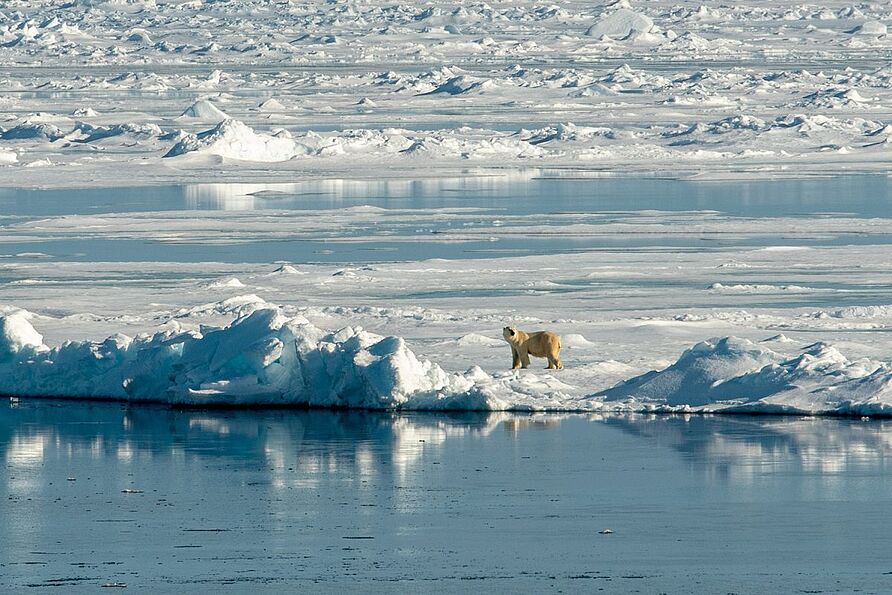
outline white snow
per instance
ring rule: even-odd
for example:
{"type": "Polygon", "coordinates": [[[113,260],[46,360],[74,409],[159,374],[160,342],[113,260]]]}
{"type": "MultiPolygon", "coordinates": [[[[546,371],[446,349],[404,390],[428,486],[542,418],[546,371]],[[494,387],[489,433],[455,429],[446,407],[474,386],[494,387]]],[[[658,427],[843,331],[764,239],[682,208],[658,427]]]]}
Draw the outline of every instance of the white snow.
{"type": "Polygon", "coordinates": [[[310,152],[309,148],[296,142],[289,138],[276,137],[258,133],[238,120],[226,119],[213,128],[194,135],[188,135],[180,140],[164,156],[173,157],[189,154],[204,155],[213,155],[244,161],[269,162],[286,161],[310,152]]]}
{"type": "Polygon", "coordinates": [[[238,289],[246,287],[238,278],[233,277],[224,279],[210,283],[207,288],[213,289],[217,289],[234,288],[238,289]]]}
{"type": "Polygon", "coordinates": [[[477,368],[465,375],[448,374],[435,364],[416,358],[401,338],[378,336],[350,326],[333,333],[323,332],[301,317],[285,318],[277,308],[263,307],[240,317],[224,328],[182,332],[176,329],[134,338],[119,334],[100,342],[69,342],[50,350],[43,348],[41,336],[30,324],[25,313],[20,312],[0,317],[0,393],[19,396],[86,397],[210,405],[287,404],[381,409],[398,407],[434,409],[443,408],[491,409],[503,406],[485,390],[491,379],[477,368]]]}
{"type": "Polygon", "coordinates": [[[29,323],[30,313],[21,310],[0,317],[0,361],[7,362],[13,360],[23,354],[33,354],[43,346],[43,337],[29,323]]]}
{"type": "Polygon", "coordinates": [[[4,66],[0,104],[0,187],[69,187],[239,183],[218,194],[187,185],[190,211],[124,213],[103,205],[76,214],[3,217],[0,226],[0,294],[7,387],[28,394],[65,387],[75,396],[150,398],[179,402],[243,400],[411,408],[787,411],[828,414],[886,410],[887,333],[892,315],[882,290],[888,283],[887,243],[850,244],[888,235],[889,218],[850,216],[842,196],[796,216],[731,217],[714,212],[586,211],[530,216],[480,209],[476,198],[505,183],[520,189],[535,176],[609,177],[620,174],[751,181],[842,172],[887,174],[892,163],[892,77],[888,6],[880,3],[801,5],[755,1],[690,5],[675,2],[543,3],[365,2],[361,10],[341,3],[203,2],[8,0],[0,10],[0,49],[4,66]],[[53,256],[32,257],[42,242],[50,255],[96,239],[158,248],[325,242],[318,254],[339,264],[283,263],[291,253],[269,253],[276,265],[159,262],[77,263],[53,256]],[[554,329],[562,334],[567,368],[561,372],[507,371],[510,356],[498,333],[505,324],[554,329]],[[473,261],[417,261],[406,263],[350,264],[349,250],[385,235],[391,246],[419,242],[475,245],[473,261]],[[380,184],[403,200],[429,184],[468,198],[465,208],[331,208],[362,183],[380,184]],[[645,249],[562,255],[558,272],[553,257],[500,257],[502,246],[522,237],[588,240],[636,238],[645,249]],[[354,402],[334,380],[293,365],[302,349],[359,388],[354,402]],[[244,361],[216,362],[211,351],[231,349],[246,336],[253,341],[244,361]],[[139,376],[139,358],[160,358],[157,386],[139,376]],[[300,180],[320,183],[305,195],[271,188],[300,180]],[[693,237],[710,247],[702,255],[671,249],[693,237]],[[275,207],[298,196],[312,207],[298,215],[275,207]],[[816,239],[836,238],[836,245],[809,246],[816,239]],[[192,376],[179,367],[188,350],[192,376]]]}
{"type": "Polygon", "coordinates": [[[892,77],[887,58],[892,42],[887,30],[890,14],[882,4],[797,6],[748,0],[741,4],[684,6],[669,2],[542,5],[531,1],[460,6],[437,0],[422,7],[371,0],[359,11],[332,4],[294,6],[277,15],[265,0],[244,0],[237,19],[229,3],[163,2],[136,4],[85,1],[66,4],[63,20],[55,0],[11,0],[4,4],[0,38],[5,65],[0,128],[0,185],[64,186],[127,179],[133,183],[164,184],[180,176],[203,181],[281,180],[351,174],[372,177],[383,168],[398,176],[424,169],[432,175],[458,171],[470,161],[493,168],[524,167],[532,159],[551,166],[589,171],[724,175],[756,172],[760,175],[820,174],[837,167],[852,172],[887,172],[890,164],[892,77]],[[187,150],[179,144],[234,116],[259,137],[291,138],[310,150],[283,144],[257,151],[217,147],[204,153],[241,162],[222,168],[215,159],[161,160],[187,150]],[[161,131],[85,147],[73,116],[105,130],[129,124],[157,126],[161,131]]]}
{"type": "Polygon", "coordinates": [[[563,348],[577,349],[593,347],[595,344],[587,339],[583,335],[576,333],[569,333],[561,336],[561,343],[563,348]]]}
{"type": "MultiPolygon", "coordinates": [[[[0,258],[0,271],[8,281],[0,286],[5,333],[1,391],[24,395],[53,394],[190,403],[295,403],[352,407],[618,411],[743,411],[885,415],[890,401],[883,389],[889,369],[885,329],[892,326],[892,309],[885,305],[857,305],[864,278],[870,288],[891,266],[885,253],[868,244],[792,250],[745,248],[704,253],[680,251],[612,251],[562,255],[558,269],[553,256],[417,261],[349,267],[335,264],[266,265],[61,262],[52,256],[36,259],[25,253],[0,258]],[[551,329],[562,335],[564,371],[545,371],[537,359],[530,370],[510,371],[510,351],[500,338],[500,329],[510,323],[530,330],[551,329]],[[307,369],[278,354],[279,346],[304,345],[335,374],[369,383],[353,401],[331,379],[306,381],[307,369]],[[215,352],[245,350],[251,358],[214,365],[215,352]],[[188,377],[175,372],[187,345],[191,356],[188,377]],[[239,283],[258,293],[208,298],[208,292],[243,291],[239,283]],[[757,290],[706,291],[715,282],[757,290]],[[164,373],[139,376],[139,362],[164,373]]],[[[422,210],[358,207],[328,211],[229,211],[48,217],[4,227],[0,244],[21,239],[34,243],[89,237],[184,244],[268,242],[287,237],[316,238],[322,230],[379,227],[387,231],[414,230],[436,216],[464,234],[479,226],[486,236],[503,230],[511,237],[524,217],[500,212],[493,228],[478,225],[485,212],[472,208],[422,210]]],[[[707,223],[728,234],[753,236],[795,233],[788,222],[777,218],[726,220],[708,212],[677,214],[698,235],[707,223]]],[[[609,219],[591,232],[651,237],[651,225],[677,226],[668,213],[591,214],[609,219]]],[[[796,224],[802,233],[858,230],[863,238],[886,234],[888,220],[830,218],[817,214],[796,224]]],[[[537,218],[539,232],[563,230],[583,215],[555,213],[537,218]]],[[[384,235],[413,243],[424,236],[384,235]]],[[[335,249],[352,241],[349,236],[329,243],[335,249]]]]}
{"type": "Polygon", "coordinates": [[[786,357],[744,339],[726,337],[702,342],[689,349],[671,366],[630,379],[599,394],[612,401],[628,399],[650,406],[682,407],[689,410],[720,412],[887,415],[892,412],[892,368],[887,364],[864,359],[850,361],[834,347],[823,343],[809,345],[791,357],[786,357]]]}
{"type": "Polygon", "coordinates": [[[875,20],[867,21],[857,26],[854,30],[855,33],[863,35],[878,36],[883,36],[887,34],[887,27],[885,24],[875,20]]]}
{"type": "MultiPolygon", "coordinates": [[[[764,344],[786,345],[790,339],[773,337],[759,344],[736,337],[715,338],[693,345],[672,365],[625,380],[600,392],[574,396],[575,388],[552,376],[527,373],[489,374],[476,366],[463,373],[448,373],[436,363],[416,356],[401,337],[383,337],[352,326],[332,332],[319,329],[302,316],[286,317],[280,308],[250,299],[251,309],[242,309],[226,327],[202,326],[200,330],[185,330],[178,324],[151,335],[126,336],[120,333],[98,342],[67,342],[49,349],[31,322],[33,314],[20,310],[0,316],[0,393],[20,397],[51,396],[111,399],[206,405],[282,405],[386,409],[465,410],[648,411],[892,415],[892,366],[867,359],[851,361],[830,345],[815,343],[786,356],[771,350],[764,344]]],[[[470,332],[455,343],[464,348],[501,346],[501,340],[470,332]]],[[[605,378],[630,371],[627,365],[606,360],[591,369],[605,378]]],[[[581,335],[567,334],[569,346],[592,346],[581,335]]]]}
{"type": "Polygon", "coordinates": [[[588,29],[585,34],[594,38],[608,37],[618,39],[625,39],[631,37],[636,37],[651,32],[654,26],[653,21],[645,15],[626,8],[620,8],[602,18],[588,29]]]}
{"type": "Polygon", "coordinates": [[[258,104],[258,108],[264,111],[275,112],[281,112],[286,111],[287,108],[280,102],[274,98],[270,98],[258,104]]]}
{"type": "Polygon", "coordinates": [[[202,99],[197,101],[190,106],[181,114],[180,118],[186,118],[206,121],[219,122],[228,118],[226,114],[207,99],[202,99]]]}
{"type": "Polygon", "coordinates": [[[504,340],[493,337],[486,336],[476,333],[469,333],[459,338],[456,343],[461,346],[475,346],[498,347],[502,347],[504,344],[504,340]]]}

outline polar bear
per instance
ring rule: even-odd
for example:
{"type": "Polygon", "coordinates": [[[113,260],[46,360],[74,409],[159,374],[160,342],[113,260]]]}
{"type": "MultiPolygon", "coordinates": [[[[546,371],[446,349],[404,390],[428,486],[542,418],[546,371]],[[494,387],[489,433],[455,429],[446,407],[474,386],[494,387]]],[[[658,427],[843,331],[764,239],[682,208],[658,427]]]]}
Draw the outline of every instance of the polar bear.
{"type": "Polygon", "coordinates": [[[512,368],[528,368],[530,364],[529,356],[540,357],[545,357],[548,361],[547,369],[563,369],[563,365],[560,359],[561,340],[557,334],[549,331],[542,331],[527,333],[512,326],[503,327],[503,338],[511,345],[512,355],[512,368]]]}

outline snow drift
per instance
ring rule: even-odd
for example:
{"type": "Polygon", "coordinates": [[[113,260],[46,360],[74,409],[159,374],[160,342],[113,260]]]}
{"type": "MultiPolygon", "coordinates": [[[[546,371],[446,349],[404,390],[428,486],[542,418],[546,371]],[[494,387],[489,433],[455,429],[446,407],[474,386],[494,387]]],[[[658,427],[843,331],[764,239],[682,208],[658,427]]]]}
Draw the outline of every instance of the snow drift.
{"type": "Polygon", "coordinates": [[[18,311],[11,314],[0,317],[0,362],[7,362],[13,360],[22,352],[37,353],[43,349],[43,337],[33,328],[28,319],[28,313],[24,311],[18,311]]]}
{"type": "MultiPolygon", "coordinates": [[[[834,415],[892,415],[892,366],[864,359],[850,361],[832,346],[816,342],[790,358],[745,339],[728,337],[706,340],[691,347],[673,364],[660,371],[647,372],[588,397],[571,396],[578,390],[551,374],[525,370],[488,374],[476,366],[463,373],[450,373],[434,362],[417,357],[400,337],[382,337],[351,326],[334,332],[320,330],[303,317],[286,318],[279,309],[252,295],[233,311],[237,318],[227,326],[184,330],[175,320],[155,335],[114,335],[101,342],[67,342],[53,349],[45,345],[30,313],[20,310],[0,316],[0,394],[167,402],[172,404],[244,406],[273,405],[336,407],[366,409],[465,410],[624,411],[829,414],[834,415]]],[[[456,343],[463,346],[488,346],[497,340],[468,334],[456,343]]]]}
{"type": "Polygon", "coordinates": [[[887,364],[866,359],[850,361],[834,347],[820,342],[808,346],[792,357],[785,357],[767,348],[744,339],[726,337],[711,339],[697,344],[685,351],[675,363],[660,371],[652,371],[625,381],[597,394],[609,401],[624,402],[631,408],[733,413],[776,413],[858,415],[892,415],[892,368],[887,364]]]}
{"type": "Polygon", "coordinates": [[[199,120],[219,122],[228,118],[226,114],[207,99],[200,99],[194,103],[181,114],[180,118],[198,119],[199,120]]]}
{"type": "Polygon", "coordinates": [[[20,311],[0,317],[0,393],[16,396],[50,396],[74,398],[98,398],[208,405],[267,405],[328,406],[372,409],[407,408],[504,409],[504,405],[477,386],[477,381],[490,379],[477,369],[465,374],[448,374],[436,364],[417,358],[400,337],[381,337],[356,328],[345,328],[333,333],[325,333],[301,317],[287,318],[276,308],[259,305],[235,319],[229,326],[185,332],[177,325],[171,330],[134,338],[119,334],[100,342],[68,342],[51,349],[44,345],[42,337],[31,325],[28,312],[20,311]]]}
{"type": "Polygon", "coordinates": [[[654,27],[653,21],[648,17],[642,14],[626,8],[621,8],[604,17],[598,22],[593,25],[586,31],[586,35],[598,38],[607,37],[615,39],[624,39],[643,35],[651,32],[654,27]]]}
{"type": "Polygon", "coordinates": [[[635,399],[672,405],[701,405],[731,398],[736,395],[724,388],[722,382],[777,361],[771,351],[743,339],[726,337],[701,342],[686,350],[674,364],[660,371],[652,371],[628,380],[602,393],[609,400],[635,399]]]}
{"type": "Polygon", "coordinates": [[[178,141],[163,157],[174,157],[187,154],[212,155],[245,161],[264,162],[275,162],[286,161],[297,156],[310,154],[311,149],[289,138],[272,136],[258,133],[238,120],[226,119],[211,129],[197,134],[189,134],[178,141]]]}

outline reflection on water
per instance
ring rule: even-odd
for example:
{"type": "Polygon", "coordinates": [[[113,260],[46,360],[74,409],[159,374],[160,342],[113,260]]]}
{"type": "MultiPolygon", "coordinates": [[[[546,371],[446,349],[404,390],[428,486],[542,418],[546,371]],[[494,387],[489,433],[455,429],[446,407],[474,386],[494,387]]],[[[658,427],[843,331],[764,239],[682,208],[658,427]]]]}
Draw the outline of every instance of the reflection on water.
{"type": "Polygon", "coordinates": [[[184,209],[248,210],[263,209],[333,209],[368,204],[389,208],[431,208],[467,206],[469,201],[483,200],[488,207],[505,206],[505,199],[529,195],[531,188],[536,189],[542,185],[557,186],[555,181],[536,181],[541,175],[540,170],[518,170],[514,171],[459,177],[444,177],[409,179],[391,178],[375,180],[353,179],[332,179],[312,180],[292,183],[194,184],[183,186],[184,209]]]}
{"type": "Polygon", "coordinates": [[[746,484],[770,474],[811,474],[821,476],[828,484],[836,482],[835,476],[872,471],[885,472],[892,457],[892,422],[884,420],[831,419],[816,417],[705,416],[687,415],[670,416],[631,415],[604,418],[604,422],[662,447],[670,447],[713,478],[731,483],[746,484]]]}
{"type": "Polygon", "coordinates": [[[730,215],[760,217],[812,215],[830,210],[865,217],[892,217],[892,181],[887,176],[865,175],[804,179],[725,180],[720,184],[642,176],[625,176],[532,168],[506,171],[470,171],[465,176],[407,179],[330,179],[268,184],[197,184],[159,189],[150,192],[180,192],[183,198],[179,209],[253,210],[260,209],[334,209],[366,204],[387,208],[443,208],[469,206],[508,210],[512,214],[544,214],[565,211],[605,212],[645,210],[680,211],[708,210],[730,215]]]}
{"type": "MultiPolygon", "coordinates": [[[[280,217],[281,231],[289,230],[288,218],[299,218],[304,211],[335,211],[365,205],[387,209],[416,210],[475,208],[485,221],[511,215],[561,231],[568,213],[609,214],[634,211],[682,212],[695,211],[747,217],[816,216],[829,208],[852,217],[892,217],[892,178],[869,175],[790,180],[728,180],[719,184],[641,177],[583,175],[569,171],[531,169],[501,172],[473,170],[460,177],[364,180],[354,179],[307,180],[286,184],[203,184],[174,186],[73,189],[0,188],[0,230],[25,219],[51,216],[144,213],[162,213],[158,225],[185,210],[232,211],[280,217]]],[[[892,244],[892,234],[880,233],[781,234],[775,238],[760,234],[620,234],[595,232],[580,236],[559,233],[481,235],[454,242],[440,232],[451,231],[450,221],[426,216],[430,223],[421,228],[415,224],[398,226],[396,235],[412,235],[413,242],[395,240],[392,226],[366,226],[361,236],[333,248],[326,236],[280,235],[274,240],[228,241],[225,231],[214,242],[147,242],[141,237],[102,233],[97,226],[88,235],[71,237],[11,233],[3,245],[7,254],[42,252],[60,260],[93,261],[97,260],[170,261],[269,262],[271,249],[279,261],[361,263],[439,258],[454,259],[563,253],[575,251],[653,247],[710,250],[732,246],[892,244]]]]}
{"type": "Polygon", "coordinates": [[[821,213],[831,210],[863,217],[892,217],[892,179],[882,175],[859,175],[806,179],[726,180],[718,184],[643,176],[622,176],[530,168],[522,170],[469,170],[466,175],[450,177],[363,180],[345,178],[306,180],[292,183],[196,184],[172,186],[48,189],[0,188],[0,212],[10,216],[30,217],[97,213],[196,210],[329,209],[368,204],[388,208],[433,208],[469,206],[506,209],[515,214],[536,214],[569,211],[603,212],[649,210],[682,211],[708,210],[731,215],[770,217],[821,213]]]}
{"type": "Polygon", "coordinates": [[[367,475],[378,463],[405,469],[419,459],[424,450],[442,446],[449,438],[489,434],[509,416],[503,413],[461,413],[438,416],[403,416],[359,411],[293,410],[245,411],[189,411],[162,407],[91,403],[87,405],[62,401],[16,401],[0,417],[0,444],[7,464],[13,468],[44,465],[48,450],[68,456],[131,459],[135,453],[146,457],[176,455],[262,461],[272,472],[288,466],[312,472],[345,467],[367,475]],[[376,454],[386,453],[387,461],[376,461],[369,459],[367,446],[371,441],[377,445],[376,454]]]}
{"type": "Polygon", "coordinates": [[[619,428],[656,447],[676,450],[685,460],[712,475],[730,482],[745,482],[760,474],[797,472],[835,475],[871,468],[885,469],[892,452],[892,421],[786,417],[676,415],[534,415],[501,413],[397,414],[357,411],[300,410],[232,411],[198,411],[149,406],[28,400],[12,402],[0,417],[0,447],[5,461],[12,468],[44,465],[47,449],[96,458],[130,459],[136,456],[159,456],[175,452],[188,456],[263,460],[272,470],[290,466],[312,471],[346,466],[365,476],[380,464],[403,471],[420,461],[425,450],[445,448],[449,441],[475,436],[485,438],[498,430],[506,436],[534,430],[558,430],[570,418],[619,428]],[[372,458],[367,444],[375,442],[374,455],[384,461],[372,458]]]}
{"type": "Polygon", "coordinates": [[[469,583],[498,590],[589,590],[594,585],[615,591],[687,590],[693,580],[705,591],[741,586],[764,592],[788,589],[791,581],[808,590],[832,581],[873,591],[892,587],[883,559],[892,542],[892,525],[873,514],[892,491],[886,459],[891,421],[711,416],[452,414],[401,415],[352,411],[201,411],[121,404],[24,400],[0,407],[0,456],[7,467],[0,483],[5,493],[0,515],[0,591],[19,591],[24,585],[69,587],[121,583],[138,588],[185,591],[203,586],[296,587],[306,584],[345,588],[362,581],[373,589],[416,588],[433,580],[443,590],[466,591],[469,583]],[[616,531],[609,539],[598,533],[606,527],[616,531]]]}
{"type": "MultiPolygon", "coordinates": [[[[485,439],[494,435],[517,437],[528,431],[547,430],[558,432],[570,420],[619,428],[652,448],[675,451],[680,459],[712,480],[745,485],[770,474],[814,474],[831,483],[836,476],[873,470],[885,473],[892,448],[892,421],[787,417],[674,415],[533,415],[504,413],[400,414],[354,411],[301,410],[231,411],[193,411],[150,406],[42,401],[15,401],[0,416],[0,449],[9,469],[41,468],[49,457],[84,457],[127,461],[168,456],[225,459],[263,464],[276,477],[286,468],[311,475],[342,470],[360,477],[381,473],[403,482],[412,466],[424,464],[424,454],[449,447],[449,441],[463,442],[471,438],[485,439]]],[[[285,480],[278,477],[270,481],[281,486],[285,480]]],[[[301,478],[303,486],[313,479],[301,478]]]]}

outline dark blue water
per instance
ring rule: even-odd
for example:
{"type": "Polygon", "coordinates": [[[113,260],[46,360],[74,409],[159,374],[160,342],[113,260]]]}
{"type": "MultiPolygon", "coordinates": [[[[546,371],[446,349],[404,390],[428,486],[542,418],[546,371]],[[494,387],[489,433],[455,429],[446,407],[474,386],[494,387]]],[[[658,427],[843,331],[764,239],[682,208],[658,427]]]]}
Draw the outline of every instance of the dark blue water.
{"type": "MultiPolygon", "coordinates": [[[[606,213],[643,210],[678,211],[716,211],[724,215],[752,217],[803,217],[802,233],[769,239],[772,245],[892,244],[892,233],[808,235],[806,218],[817,213],[844,213],[853,217],[892,217],[892,183],[887,176],[844,176],[810,179],[703,182],[645,177],[575,177],[569,172],[532,171],[525,174],[408,180],[322,180],[283,185],[199,185],[93,189],[0,189],[0,226],[35,218],[82,214],[196,211],[295,211],[337,210],[365,204],[390,209],[480,208],[481,219],[510,215],[527,216],[529,225],[548,223],[548,216],[558,213],[606,213]]],[[[456,230],[433,217],[426,225],[431,235],[412,241],[395,241],[389,234],[417,234],[416,225],[399,229],[363,230],[364,237],[354,242],[335,244],[323,238],[282,238],[244,243],[160,243],[138,239],[109,239],[96,230],[85,238],[36,240],[12,238],[3,244],[4,253],[44,252],[60,260],[95,261],[172,261],[267,262],[271,261],[360,263],[438,258],[472,258],[601,250],[661,248],[696,250],[718,250],[730,247],[766,245],[765,236],[676,234],[608,234],[574,238],[556,235],[486,238],[456,243],[445,241],[443,234],[456,230]]]]}
{"type": "Polygon", "coordinates": [[[667,593],[880,592],[892,591],[892,522],[885,512],[892,503],[892,462],[886,422],[796,418],[515,416],[478,414],[402,416],[356,412],[294,411],[184,411],[103,403],[24,401],[0,408],[0,453],[7,468],[0,481],[0,592],[16,592],[53,586],[60,592],[89,591],[114,583],[145,592],[273,592],[292,591],[501,592],[584,591],[667,593]]]}

